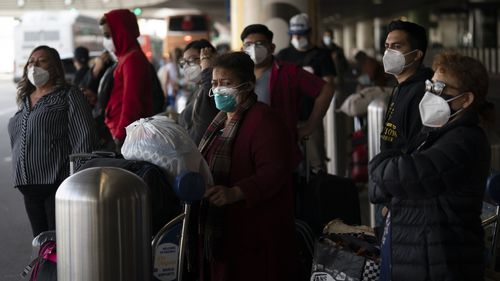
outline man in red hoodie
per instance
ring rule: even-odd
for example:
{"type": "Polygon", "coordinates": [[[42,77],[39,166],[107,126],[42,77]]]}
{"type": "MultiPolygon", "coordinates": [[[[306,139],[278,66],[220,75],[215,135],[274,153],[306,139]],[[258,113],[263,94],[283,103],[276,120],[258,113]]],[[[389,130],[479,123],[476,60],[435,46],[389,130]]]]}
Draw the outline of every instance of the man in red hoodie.
{"type": "Polygon", "coordinates": [[[119,9],[105,13],[100,22],[104,37],[103,42],[104,47],[118,58],[118,63],[114,73],[114,79],[113,86],[109,100],[106,107],[106,113],[105,122],[108,127],[115,142],[117,151],[120,151],[122,145],[126,135],[125,127],[137,120],[141,118],[153,115],[152,102],[152,78],[151,68],[147,59],[141,49],[137,39],[140,34],[136,16],[128,10],[124,9],[119,9]]]}

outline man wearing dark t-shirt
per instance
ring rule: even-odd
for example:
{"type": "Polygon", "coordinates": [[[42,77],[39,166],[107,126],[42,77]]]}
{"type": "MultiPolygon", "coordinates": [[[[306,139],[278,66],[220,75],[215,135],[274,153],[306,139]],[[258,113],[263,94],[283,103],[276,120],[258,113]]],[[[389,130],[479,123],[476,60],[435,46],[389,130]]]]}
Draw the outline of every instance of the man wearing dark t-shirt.
{"type": "Polygon", "coordinates": [[[328,50],[320,48],[316,46],[310,46],[310,48],[304,49],[297,49],[293,46],[289,46],[278,53],[277,58],[283,61],[286,61],[294,63],[301,67],[305,70],[318,76],[322,78],[326,81],[333,80],[337,73],[330,55],[328,50]]]}
{"type": "MultiPolygon", "coordinates": [[[[311,31],[307,14],[302,13],[294,16],[290,20],[289,33],[291,36],[291,46],[280,51],[276,57],[281,61],[285,61],[293,63],[301,67],[305,70],[322,78],[333,87],[336,74],[335,68],[329,51],[315,46],[311,43],[310,36],[311,31]]],[[[321,170],[326,171],[326,152],[324,142],[324,129],[322,123],[311,135],[307,147],[307,152],[310,166],[313,172],[321,170]]],[[[308,119],[314,105],[314,99],[305,97],[301,104],[300,120],[306,120],[308,119]]]]}

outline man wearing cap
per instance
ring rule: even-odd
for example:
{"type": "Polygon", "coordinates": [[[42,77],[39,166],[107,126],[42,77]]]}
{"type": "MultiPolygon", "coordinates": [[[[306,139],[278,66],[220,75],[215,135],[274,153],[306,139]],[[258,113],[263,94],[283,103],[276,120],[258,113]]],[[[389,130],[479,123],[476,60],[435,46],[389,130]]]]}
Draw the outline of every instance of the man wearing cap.
{"type": "MultiPolygon", "coordinates": [[[[329,51],[317,47],[312,44],[310,37],[311,29],[309,23],[308,15],[304,13],[293,16],[290,20],[289,33],[291,36],[291,46],[280,51],[277,56],[277,60],[290,62],[296,64],[305,70],[322,78],[333,87],[336,74],[335,67],[330,55],[329,51]]],[[[321,170],[326,170],[326,153],[324,143],[324,133],[323,124],[321,123],[311,136],[307,146],[308,157],[311,168],[314,172],[321,170]]],[[[311,114],[314,104],[314,100],[306,97],[301,104],[301,116],[300,120],[307,120],[311,114]]]]}
{"type": "Polygon", "coordinates": [[[126,135],[125,127],[138,119],[151,116],[153,113],[152,90],[152,80],[154,73],[152,73],[150,65],[137,40],[140,34],[136,16],[131,11],[124,9],[119,9],[105,13],[100,22],[104,37],[103,42],[104,47],[111,53],[114,53],[118,59],[117,65],[114,71],[113,87],[106,108],[105,122],[108,127],[117,147],[115,148],[119,151],[126,135]]]}
{"type": "Polygon", "coordinates": [[[316,46],[310,40],[311,30],[309,23],[308,14],[302,13],[292,17],[290,20],[289,31],[289,35],[291,35],[291,46],[288,47],[280,51],[277,56],[278,60],[288,61],[296,64],[308,71],[324,79],[325,81],[330,82],[334,79],[337,73],[335,67],[328,50],[322,49],[316,46]]]}
{"type": "MultiPolygon", "coordinates": [[[[322,124],[322,120],[328,108],[333,95],[333,91],[330,84],[327,83],[320,78],[308,72],[294,64],[277,60],[273,55],[276,46],[272,43],[273,33],[265,25],[259,24],[253,24],[246,27],[241,34],[241,39],[243,43],[242,50],[248,54],[255,63],[254,73],[256,77],[256,83],[255,90],[259,101],[266,103],[277,110],[283,118],[296,139],[300,139],[311,134],[315,129],[322,124]],[[307,97],[311,98],[314,102],[311,113],[300,128],[297,128],[298,122],[300,118],[300,103],[307,97]]],[[[300,158],[300,154],[297,147],[297,162],[300,158]]]]}

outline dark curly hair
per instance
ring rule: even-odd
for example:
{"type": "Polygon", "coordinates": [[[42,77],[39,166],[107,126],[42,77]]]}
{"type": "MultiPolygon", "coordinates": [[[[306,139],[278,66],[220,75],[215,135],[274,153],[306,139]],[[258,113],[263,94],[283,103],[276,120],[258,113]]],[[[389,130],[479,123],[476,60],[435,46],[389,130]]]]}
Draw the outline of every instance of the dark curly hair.
{"type": "Polygon", "coordinates": [[[388,26],[388,33],[389,33],[395,30],[401,30],[407,34],[409,43],[412,49],[417,49],[422,51],[424,56],[426,52],[428,44],[427,34],[425,28],[415,23],[400,20],[396,20],[391,22],[388,26]]]}
{"type": "Polygon", "coordinates": [[[228,70],[235,74],[241,83],[250,82],[254,84],[256,80],[254,73],[254,63],[251,59],[246,53],[242,52],[230,52],[216,57],[212,64],[212,68],[222,68],[228,70]]]}
{"type": "Polygon", "coordinates": [[[48,83],[49,83],[57,87],[66,87],[69,85],[65,79],[65,75],[62,63],[59,54],[56,49],[45,45],[41,45],[33,49],[29,56],[27,61],[23,69],[23,74],[21,79],[18,84],[17,89],[16,101],[18,105],[21,105],[25,97],[29,96],[30,94],[34,92],[36,88],[29,80],[27,76],[28,63],[33,53],[40,50],[44,50],[47,54],[48,58],[50,62],[50,66],[48,70],[50,77],[48,83]]]}

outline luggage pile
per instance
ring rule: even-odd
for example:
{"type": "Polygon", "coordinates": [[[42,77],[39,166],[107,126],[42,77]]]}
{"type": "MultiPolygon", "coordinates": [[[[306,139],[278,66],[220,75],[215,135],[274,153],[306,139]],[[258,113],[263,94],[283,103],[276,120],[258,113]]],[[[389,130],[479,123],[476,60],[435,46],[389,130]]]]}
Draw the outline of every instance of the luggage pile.
{"type": "Polygon", "coordinates": [[[338,280],[361,281],[379,281],[380,250],[377,240],[369,227],[363,226],[351,226],[343,224],[340,220],[333,220],[325,229],[325,234],[316,241],[312,266],[311,281],[320,280],[338,280]]]}

